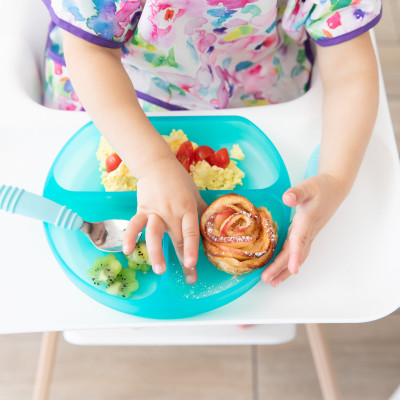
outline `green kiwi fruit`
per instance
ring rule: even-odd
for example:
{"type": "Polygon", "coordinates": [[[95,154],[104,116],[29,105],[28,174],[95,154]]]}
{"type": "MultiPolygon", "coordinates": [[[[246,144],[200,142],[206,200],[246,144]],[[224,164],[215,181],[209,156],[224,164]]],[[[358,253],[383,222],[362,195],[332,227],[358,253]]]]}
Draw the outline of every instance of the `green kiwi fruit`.
{"type": "Polygon", "coordinates": [[[147,273],[151,267],[148,253],[146,243],[143,241],[139,241],[136,245],[134,250],[132,254],[126,256],[128,263],[129,268],[147,273]]]}
{"type": "Polygon", "coordinates": [[[126,298],[130,297],[131,294],[139,288],[139,283],[135,278],[136,274],[134,270],[127,268],[129,269],[122,269],[115,279],[112,283],[108,284],[106,291],[107,293],[121,297],[126,298]]]}
{"type": "Polygon", "coordinates": [[[128,261],[128,265],[130,269],[137,271],[142,271],[140,272],[146,273],[151,269],[151,265],[147,264],[136,264],[128,261]]]}
{"type": "Polygon", "coordinates": [[[122,269],[122,266],[113,253],[107,254],[107,256],[96,258],[91,269],[88,271],[88,275],[92,280],[95,285],[105,284],[109,284],[114,281],[122,269]]]}

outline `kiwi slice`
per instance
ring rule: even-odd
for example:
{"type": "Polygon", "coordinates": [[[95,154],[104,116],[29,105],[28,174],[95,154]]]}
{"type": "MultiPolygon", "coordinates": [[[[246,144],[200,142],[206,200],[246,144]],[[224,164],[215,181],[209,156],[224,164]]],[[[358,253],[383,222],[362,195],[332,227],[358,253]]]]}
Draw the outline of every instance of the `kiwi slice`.
{"type": "Polygon", "coordinates": [[[95,285],[105,284],[109,284],[114,281],[122,269],[122,266],[115,256],[115,255],[110,253],[107,256],[96,258],[91,269],[88,271],[88,275],[92,280],[95,285]]]}
{"type": "Polygon", "coordinates": [[[140,271],[146,273],[150,270],[151,266],[150,264],[149,257],[146,244],[144,241],[139,241],[136,245],[134,250],[132,254],[126,256],[128,263],[129,268],[140,271]]]}
{"type": "Polygon", "coordinates": [[[113,282],[109,284],[106,290],[107,293],[121,297],[126,298],[130,297],[131,294],[139,288],[139,284],[135,277],[136,275],[134,270],[130,269],[122,269],[113,282]]]}
{"type": "Polygon", "coordinates": [[[151,265],[147,264],[143,264],[129,263],[129,261],[128,260],[128,265],[130,269],[137,271],[142,271],[140,272],[146,273],[151,269],[151,265]]]}

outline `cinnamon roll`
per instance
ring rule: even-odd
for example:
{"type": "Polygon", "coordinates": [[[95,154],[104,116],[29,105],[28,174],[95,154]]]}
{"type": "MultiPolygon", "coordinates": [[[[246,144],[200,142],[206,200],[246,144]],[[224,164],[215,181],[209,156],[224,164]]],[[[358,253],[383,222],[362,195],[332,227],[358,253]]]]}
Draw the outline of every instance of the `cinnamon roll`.
{"type": "Polygon", "coordinates": [[[227,194],[217,199],[206,209],[201,218],[200,225],[201,235],[205,253],[210,262],[219,269],[235,276],[247,273],[265,266],[271,259],[274,254],[278,237],[276,224],[273,220],[269,211],[264,207],[257,208],[248,200],[242,196],[235,194],[227,194]]]}

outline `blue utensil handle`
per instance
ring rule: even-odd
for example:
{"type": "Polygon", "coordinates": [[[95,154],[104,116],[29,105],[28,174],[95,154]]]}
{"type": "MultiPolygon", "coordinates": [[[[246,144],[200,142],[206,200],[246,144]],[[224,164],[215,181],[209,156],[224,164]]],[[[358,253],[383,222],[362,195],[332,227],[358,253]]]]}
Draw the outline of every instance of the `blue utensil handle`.
{"type": "Polygon", "coordinates": [[[83,224],[83,219],[77,214],[68,208],[41,196],[31,193],[19,188],[5,185],[1,185],[0,188],[0,210],[4,210],[13,213],[29,217],[53,224],[58,227],[73,230],[79,230],[83,224]]]}

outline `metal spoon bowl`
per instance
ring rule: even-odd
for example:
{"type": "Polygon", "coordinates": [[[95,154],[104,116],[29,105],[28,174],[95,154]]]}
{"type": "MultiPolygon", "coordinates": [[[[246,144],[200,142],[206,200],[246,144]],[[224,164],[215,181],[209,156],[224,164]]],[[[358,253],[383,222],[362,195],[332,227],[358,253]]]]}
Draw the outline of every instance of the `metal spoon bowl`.
{"type": "MultiPolygon", "coordinates": [[[[97,222],[89,222],[85,221],[76,213],[66,207],[44,197],[31,193],[19,188],[5,185],[0,186],[0,210],[4,210],[13,213],[29,217],[53,224],[58,227],[73,230],[79,230],[84,233],[97,248],[106,252],[121,252],[124,234],[129,222],[128,220],[115,219],[97,222]]],[[[142,232],[137,237],[136,242],[141,238],[142,232]]]]}
{"type": "MultiPolygon", "coordinates": [[[[130,221],[118,219],[114,219],[91,223],[86,221],[84,221],[80,229],[91,241],[99,249],[106,252],[118,252],[122,251],[122,244],[125,231],[130,221]]],[[[141,231],[136,239],[136,243],[140,240],[142,233],[141,231]]]]}

